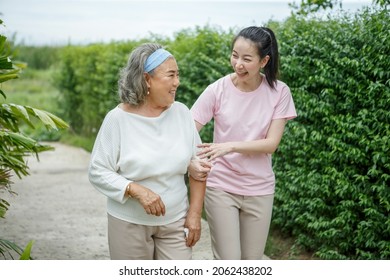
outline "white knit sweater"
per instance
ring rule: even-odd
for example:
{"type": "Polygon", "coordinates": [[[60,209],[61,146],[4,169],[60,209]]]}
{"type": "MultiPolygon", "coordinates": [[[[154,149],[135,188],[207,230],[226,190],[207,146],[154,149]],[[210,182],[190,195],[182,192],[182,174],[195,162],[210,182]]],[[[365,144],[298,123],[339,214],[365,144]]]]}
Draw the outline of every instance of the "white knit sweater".
{"type": "Polygon", "coordinates": [[[185,183],[184,177],[191,158],[195,157],[197,149],[196,145],[201,142],[200,138],[189,110],[183,103],[175,102],[158,117],[152,118],[126,112],[117,107],[110,111],[105,117],[94,144],[89,169],[89,180],[100,192],[107,196],[107,210],[110,215],[132,223],[147,225],[164,225],[175,221],[183,217],[188,209],[187,189],[185,183]],[[124,197],[125,188],[132,180],[150,189],[160,195],[166,207],[166,216],[159,216],[147,215],[138,200],[124,197]]]}

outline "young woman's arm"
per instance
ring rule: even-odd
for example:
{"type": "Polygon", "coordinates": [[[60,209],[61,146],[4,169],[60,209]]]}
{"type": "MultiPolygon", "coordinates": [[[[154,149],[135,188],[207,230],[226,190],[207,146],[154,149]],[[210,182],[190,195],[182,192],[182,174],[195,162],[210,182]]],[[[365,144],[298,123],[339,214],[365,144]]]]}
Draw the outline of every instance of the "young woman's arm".
{"type": "Polygon", "coordinates": [[[286,119],[276,119],[271,122],[269,130],[265,139],[256,140],[252,141],[236,142],[216,143],[202,143],[199,147],[203,148],[201,152],[197,155],[202,159],[209,158],[207,159],[212,160],[216,158],[233,152],[238,153],[247,154],[266,153],[271,154],[275,152],[281,140],[286,123],[286,119]]]}

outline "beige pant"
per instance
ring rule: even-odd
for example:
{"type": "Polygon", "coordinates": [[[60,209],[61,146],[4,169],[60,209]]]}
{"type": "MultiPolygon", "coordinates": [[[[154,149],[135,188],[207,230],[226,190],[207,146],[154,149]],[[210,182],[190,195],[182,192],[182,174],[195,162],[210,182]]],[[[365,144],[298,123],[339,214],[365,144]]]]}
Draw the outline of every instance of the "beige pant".
{"type": "Polygon", "coordinates": [[[130,223],[116,218],[108,214],[108,236],[110,256],[112,260],[190,260],[192,257],[192,249],[186,246],[185,241],[184,225],[185,217],[171,224],[160,226],[148,226],[130,223]]]}
{"type": "Polygon", "coordinates": [[[205,199],[205,208],[210,230],[212,248],[215,259],[222,260],[235,259],[250,260],[257,260],[262,259],[269,230],[271,220],[274,195],[258,196],[246,196],[231,194],[215,188],[207,187],[205,199]]]}

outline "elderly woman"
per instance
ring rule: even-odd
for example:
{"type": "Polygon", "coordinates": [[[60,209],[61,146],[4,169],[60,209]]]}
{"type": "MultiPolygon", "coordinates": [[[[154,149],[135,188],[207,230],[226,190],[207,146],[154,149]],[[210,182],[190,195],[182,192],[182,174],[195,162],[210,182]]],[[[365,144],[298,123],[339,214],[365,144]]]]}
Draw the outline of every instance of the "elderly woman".
{"type": "Polygon", "coordinates": [[[131,53],[126,67],[122,70],[118,84],[121,103],[107,114],[101,126],[93,148],[89,170],[89,180],[97,189],[107,197],[108,227],[108,240],[111,259],[156,260],[179,259],[192,259],[192,248],[200,238],[201,226],[201,215],[205,190],[205,183],[189,177],[190,189],[189,202],[185,177],[190,161],[196,156],[197,146],[201,141],[189,109],[184,105],[175,101],[176,91],[180,83],[178,66],[174,57],[157,43],[146,43],[138,47],[131,53]]]}

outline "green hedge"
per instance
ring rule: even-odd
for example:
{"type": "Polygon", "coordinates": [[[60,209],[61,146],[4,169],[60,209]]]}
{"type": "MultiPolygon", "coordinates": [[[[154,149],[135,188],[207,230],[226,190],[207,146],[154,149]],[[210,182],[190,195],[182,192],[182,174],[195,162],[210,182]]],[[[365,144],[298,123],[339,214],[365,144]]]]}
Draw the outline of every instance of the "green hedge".
{"type": "MultiPolygon", "coordinates": [[[[209,26],[206,26],[202,28],[198,27],[193,30],[185,30],[176,34],[174,41],[171,43],[170,48],[177,59],[180,71],[180,85],[176,99],[184,103],[190,108],[204,89],[211,83],[232,71],[230,64],[230,49],[231,41],[235,30],[230,30],[226,32],[209,26]]],[[[202,130],[200,134],[204,142],[212,142],[213,122],[209,122],[202,130]]]]}
{"type": "MultiPolygon", "coordinates": [[[[135,46],[147,41],[157,41],[173,53],[177,60],[180,71],[180,85],[177,95],[177,99],[190,107],[204,88],[210,83],[222,75],[229,73],[231,70],[228,58],[230,54],[230,43],[233,31],[226,32],[206,26],[202,28],[198,27],[193,30],[189,29],[178,32],[173,40],[168,38],[155,36],[138,41],[122,42],[108,44],[95,44],[87,46],[69,46],[60,51],[60,66],[55,78],[57,87],[63,93],[61,102],[63,110],[62,116],[67,120],[73,130],[77,133],[86,136],[95,135],[107,111],[115,106],[118,102],[117,93],[117,83],[119,71],[126,64],[129,54],[135,46]]],[[[212,141],[212,123],[202,131],[202,136],[205,141],[212,141]]]]}
{"type": "Polygon", "coordinates": [[[58,60],[58,55],[62,48],[63,47],[45,46],[39,46],[41,47],[34,46],[30,46],[20,45],[16,47],[15,46],[16,50],[13,55],[13,59],[20,61],[22,61],[27,64],[30,69],[36,69],[40,70],[47,69],[56,64],[58,60]]]}
{"type": "Polygon", "coordinates": [[[315,252],[320,259],[390,259],[390,174],[390,59],[390,26],[389,10],[373,11],[365,10],[355,17],[344,17],[323,21],[305,20],[292,18],[279,28],[279,39],[281,43],[283,78],[291,87],[299,117],[289,124],[280,148],[276,154],[274,163],[277,179],[277,189],[274,213],[274,224],[297,237],[297,243],[315,252]]]}
{"type": "MultiPolygon", "coordinates": [[[[295,243],[315,252],[320,259],[390,259],[390,192],[389,188],[390,122],[389,43],[390,39],[389,10],[366,10],[353,17],[341,16],[321,21],[293,17],[281,23],[270,22],[280,42],[282,78],[291,88],[299,117],[288,123],[282,143],[274,156],[274,164],[277,181],[273,224],[297,239],[295,243]]],[[[129,52],[142,41],[66,48],[61,56],[61,67],[57,77],[57,83],[63,95],[62,105],[66,119],[78,134],[93,135],[99,128],[104,116],[117,102],[116,86],[119,69],[126,63],[129,52]]],[[[190,107],[207,85],[231,71],[229,59],[231,39],[236,30],[226,32],[207,26],[203,28],[188,29],[178,32],[173,39],[161,38],[150,38],[143,41],[153,40],[163,44],[176,56],[179,65],[181,85],[176,98],[190,107]]],[[[212,123],[201,132],[203,141],[212,141],[212,123]]]]}
{"type": "Polygon", "coordinates": [[[84,136],[90,136],[96,134],[106,113],[118,103],[117,90],[117,82],[119,70],[126,62],[128,53],[139,42],[130,42],[126,43],[114,43],[106,45],[100,44],[85,46],[69,46],[63,49],[60,55],[61,62],[58,73],[56,73],[55,82],[62,94],[61,102],[63,110],[63,117],[67,119],[72,129],[77,133],[84,136]]]}

